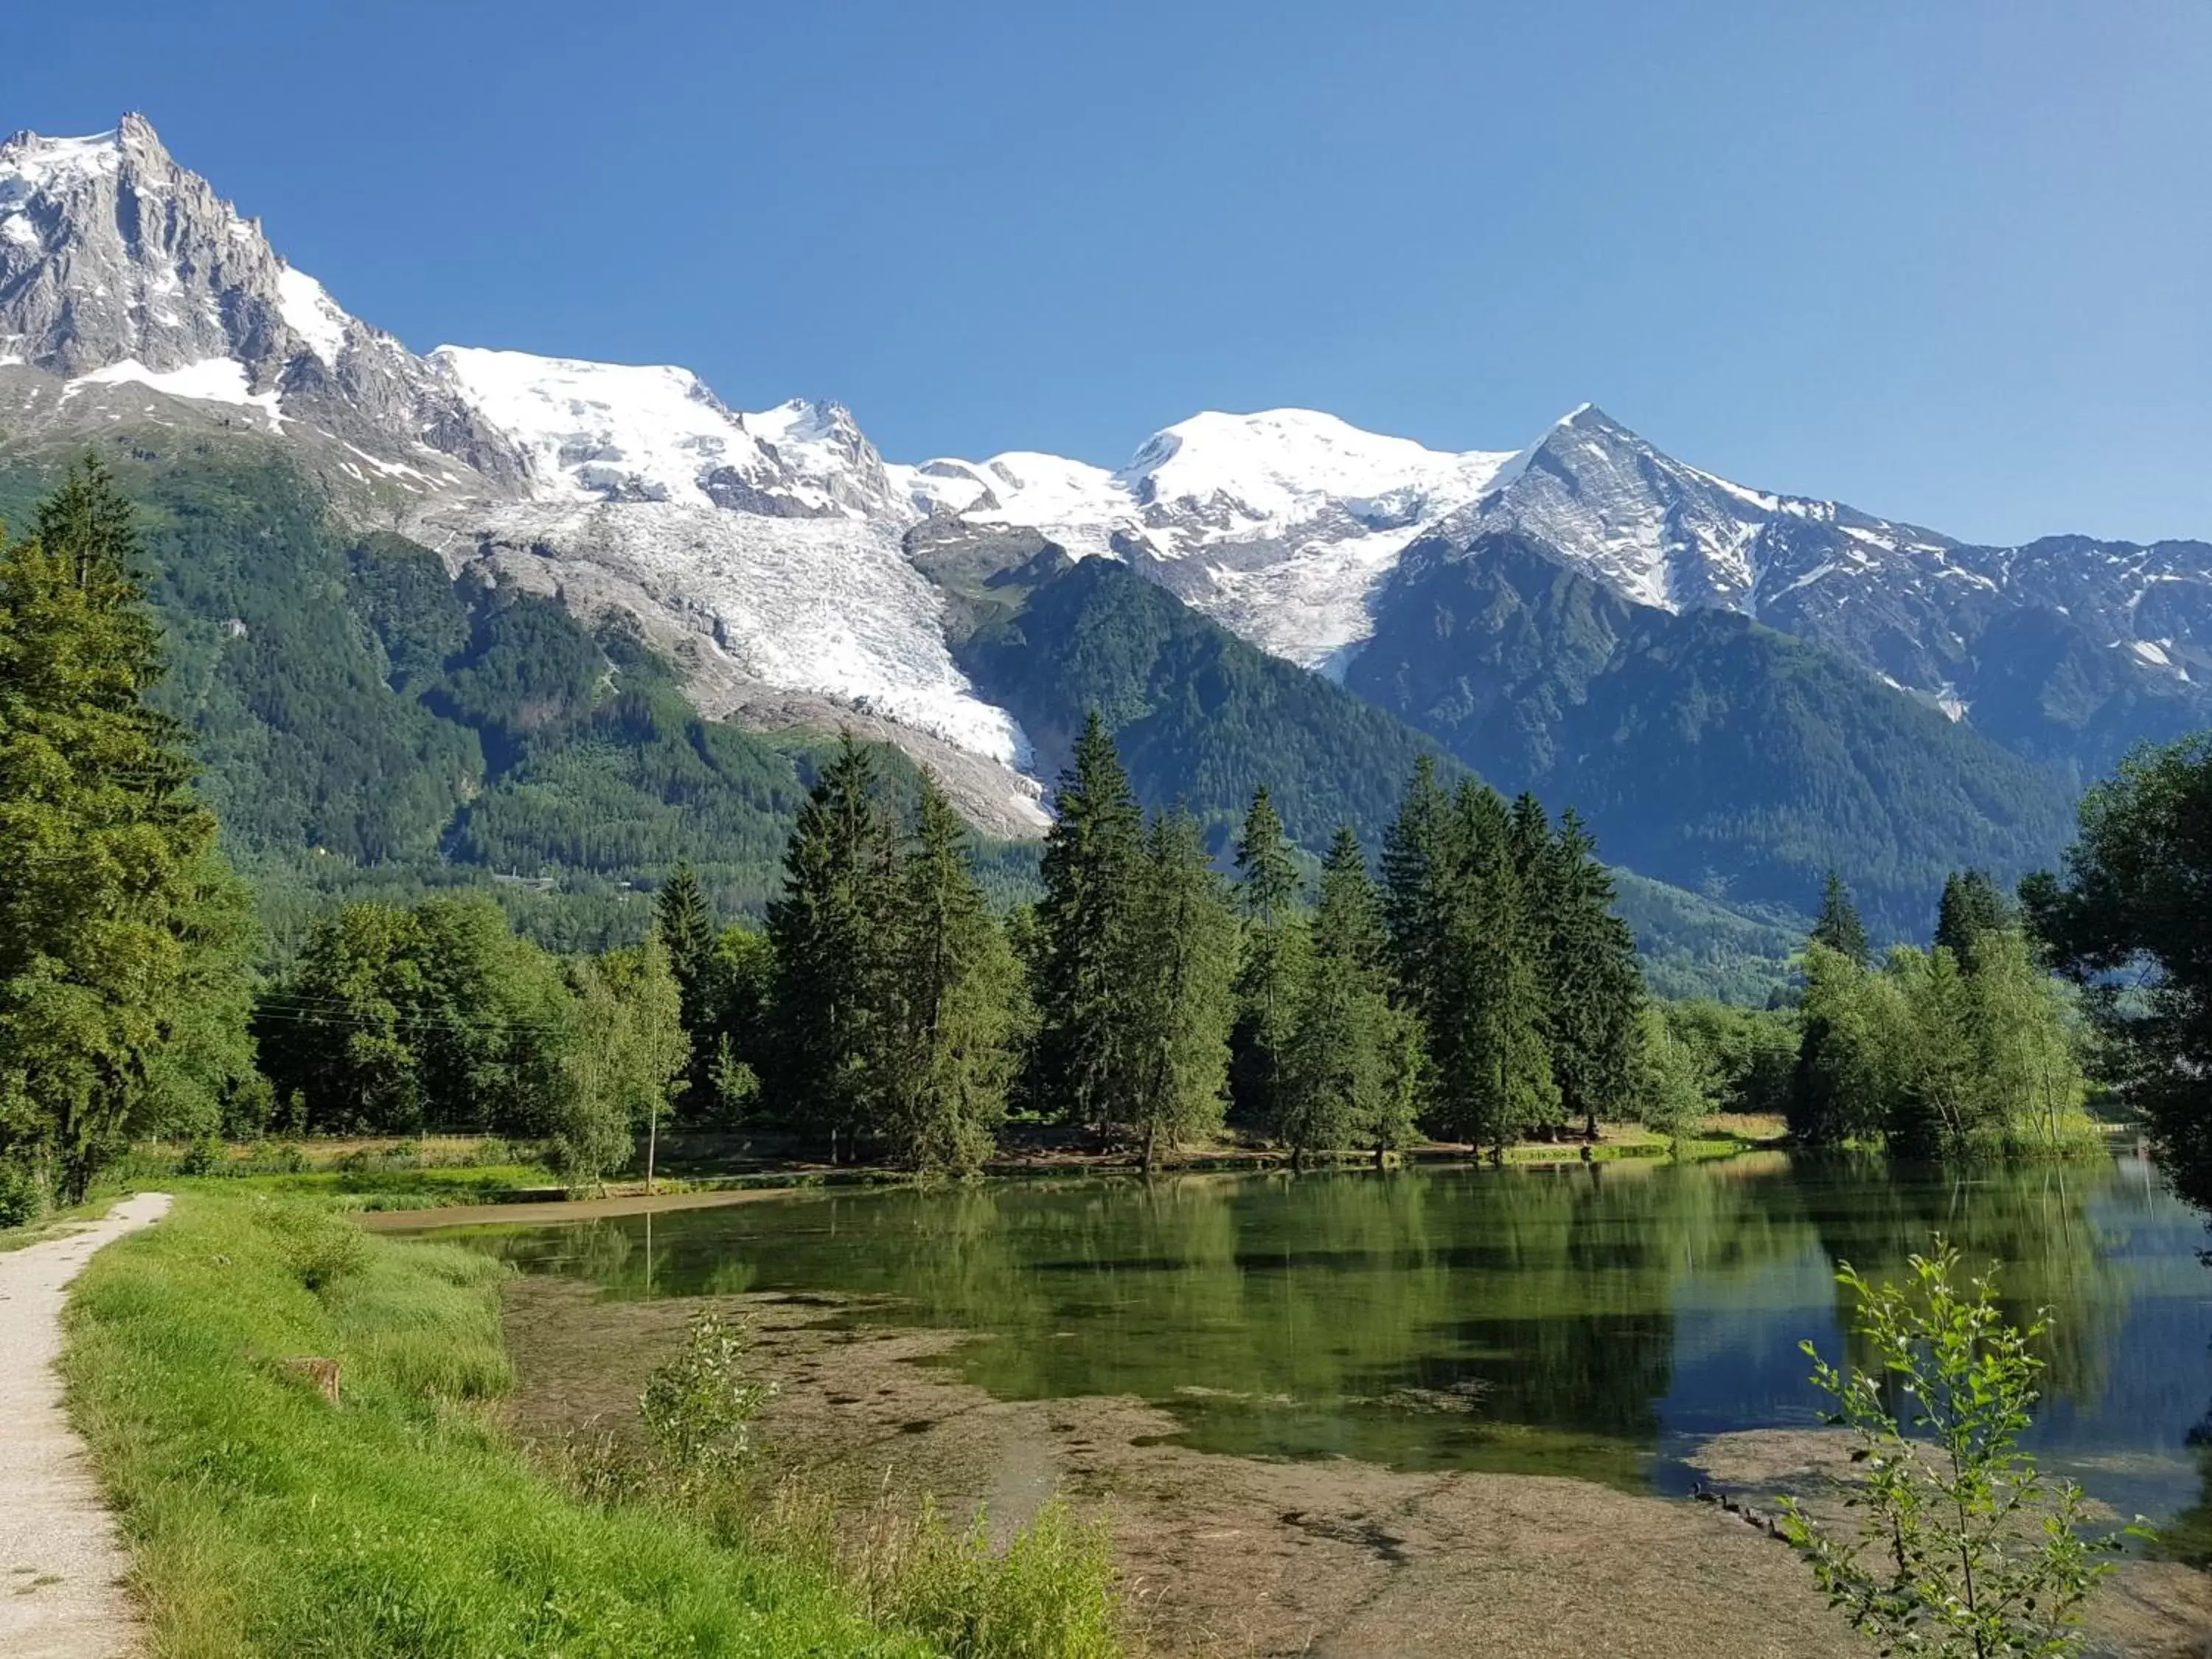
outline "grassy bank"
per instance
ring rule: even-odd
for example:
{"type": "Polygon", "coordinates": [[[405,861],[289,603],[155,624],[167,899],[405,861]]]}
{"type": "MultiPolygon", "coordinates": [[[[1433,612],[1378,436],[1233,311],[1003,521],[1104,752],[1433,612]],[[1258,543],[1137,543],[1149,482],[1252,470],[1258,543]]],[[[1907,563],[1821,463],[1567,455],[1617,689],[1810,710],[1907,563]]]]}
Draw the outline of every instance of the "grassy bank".
{"type": "Polygon", "coordinates": [[[821,1571],[720,1543],[678,1515],[580,1504],[529,1468],[474,1409],[509,1382],[498,1323],[495,1265],[456,1249],[368,1239],[321,1206],[204,1189],[188,1193],[163,1224],[104,1251],[87,1270],[70,1309],[66,1370],[73,1417],[88,1437],[131,1540],[154,1652],[162,1659],[240,1655],[494,1659],[494,1656],[922,1655],[927,1644],[871,1626],[845,1589],[821,1571]],[[343,1403],[335,1408],[284,1360],[309,1355],[338,1361],[343,1403]]]}

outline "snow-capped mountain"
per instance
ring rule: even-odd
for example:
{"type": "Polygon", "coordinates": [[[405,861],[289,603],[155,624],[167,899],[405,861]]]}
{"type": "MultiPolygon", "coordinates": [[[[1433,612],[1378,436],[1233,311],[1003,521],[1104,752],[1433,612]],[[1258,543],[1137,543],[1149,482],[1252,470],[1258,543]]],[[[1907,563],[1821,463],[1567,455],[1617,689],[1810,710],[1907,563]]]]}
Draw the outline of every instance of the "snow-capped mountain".
{"type": "MultiPolygon", "coordinates": [[[[1500,471],[1498,485],[1411,547],[1402,566],[1411,574],[1435,561],[1469,556],[1491,533],[1514,532],[1629,600],[1671,611],[1727,609],[1822,645],[1957,718],[1970,718],[1985,695],[2018,695],[2021,620],[2039,618],[2047,650],[2077,653],[2064,678],[2108,680],[2116,696],[2132,680],[2143,695],[2196,703],[2212,692],[2212,546],[2193,542],[2141,545],[2058,537],[2012,548],[1974,545],[1832,501],[1748,489],[1672,459],[1593,407],[1579,408],[1500,471]]],[[[1990,708],[1988,723],[2011,738],[2021,711],[1990,708]]]]}
{"type": "Polygon", "coordinates": [[[872,722],[940,770],[972,817],[1006,834],[1044,822],[1028,737],[960,668],[949,603],[921,551],[1008,544],[1018,531],[1076,556],[1119,559],[1257,646],[1334,675],[1368,639],[1401,581],[1441,561],[1475,557],[1502,532],[1640,605],[1735,611],[1830,647],[1890,683],[2032,753],[2064,752],[2065,732],[2103,723],[2118,742],[2141,703],[2212,701],[2212,546],[2053,540],[2014,549],[1981,548],[1821,500],[1753,490],[1675,460],[1588,405],[1519,450],[1438,451],[1304,410],[1199,414],[1150,436],[1118,470],[1036,452],[886,465],[846,409],[811,400],[739,412],[683,368],[624,366],[452,345],[422,355],[348,313],[196,174],[175,164],[143,118],[128,115],[115,131],[80,139],[18,134],[0,145],[0,437],[70,436],[149,422],[284,443],[347,522],[398,530],[438,550],[449,568],[555,594],[580,613],[626,611],[687,670],[702,708],[766,723],[836,717],[872,722]]]}
{"type": "Polygon", "coordinates": [[[1121,557],[1261,647],[1310,667],[1328,668],[1369,632],[1368,599],[1411,538],[1480,496],[1510,453],[1434,452],[1408,440],[1368,433],[1316,410],[1275,410],[1245,416],[1206,411],[1152,435],[1116,472],[1048,455],[1012,453],[981,464],[939,459],[902,475],[916,503],[929,513],[975,526],[1033,528],[1076,556],[1121,557]]]}
{"type": "Polygon", "coordinates": [[[289,265],[270,246],[258,222],[243,218],[199,176],[176,165],[143,118],[128,114],[112,133],[54,140],[21,131],[0,144],[0,363],[27,366],[63,379],[62,387],[19,386],[17,411],[57,419],[120,410],[147,392],[201,404],[228,405],[246,428],[295,436],[295,422],[337,447],[349,442],[372,452],[360,457],[380,474],[422,488],[458,479],[449,460],[492,479],[513,479],[517,467],[510,447],[398,340],[347,315],[314,279],[289,265]]]}

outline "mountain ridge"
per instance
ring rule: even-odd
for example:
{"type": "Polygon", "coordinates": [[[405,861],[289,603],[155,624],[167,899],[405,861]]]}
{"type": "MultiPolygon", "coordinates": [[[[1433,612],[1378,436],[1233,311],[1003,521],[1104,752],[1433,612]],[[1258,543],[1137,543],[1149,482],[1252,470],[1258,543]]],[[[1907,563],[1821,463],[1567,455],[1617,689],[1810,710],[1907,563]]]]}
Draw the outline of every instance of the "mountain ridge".
{"type": "MultiPolygon", "coordinates": [[[[1437,451],[1313,410],[1203,411],[1147,437],[1119,469],[1018,450],[981,460],[886,461],[842,404],[802,398],[754,412],[731,408],[691,371],[448,345],[422,354],[348,313],[134,117],[91,139],[15,135],[0,148],[0,425],[18,450],[161,430],[279,443],[351,527],[395,532],[435,551],[449,578],[555,599],[591,629],[618,621],[678,668],[696,708],[763,727],[849,718],[945,773],[964,813],[994,835],[1039,834],[1052,770],[1018,714],[978,682],[970,635],[1005,608],[988,578],[1047,549],[1121,565],[1267,653],[1382,697],[1374,640],[1407,641],[1425,620],[1406,595],[1504,537],[1620,601],[1673,617],[1730,612],[1793,636],[1889,695],[1939,711],[1972,738],[1956,746],[1967,772],[2014,777],[2018,799],[1991,804],[1990,830],[2014,806],[2040,823],[2049,789],[2076,787],[2130,744],[2212,720],[2212,544],[2062,538],[1989,549],[1823,499],[1750,489],[1678,460],[1587,403],[1516,450],[1437,451]],[[1984,743],[2046,769],[2050,785],[1981,755],[1984,743]]],[[[1626,727],[1546,776],[1560,805],[1604,793],[1626,815],[1654,805],[1617,796],[1626,727]]],[[[1529,705],[1556,747],[1578,728],[1573,694],[1557,684],[1529,705]]],[[[1453,617],[1468,670],[1498,657],[1485,611],[1453,617]]],[[[1747,825],[1786,763],[1713,810],[1747,825]]],[[[1561,631],[1515,647],[1571,659],[1582,643],[1561,631]]],[[[1638,625],[1715,650],[1732,634],[1638,625]]],[[[1852,756],[1847,771],[1880,775],[1880,757],[1852,756]]],[[[1910,728],[1851,714],[1863,734],[1910,728]]]]}

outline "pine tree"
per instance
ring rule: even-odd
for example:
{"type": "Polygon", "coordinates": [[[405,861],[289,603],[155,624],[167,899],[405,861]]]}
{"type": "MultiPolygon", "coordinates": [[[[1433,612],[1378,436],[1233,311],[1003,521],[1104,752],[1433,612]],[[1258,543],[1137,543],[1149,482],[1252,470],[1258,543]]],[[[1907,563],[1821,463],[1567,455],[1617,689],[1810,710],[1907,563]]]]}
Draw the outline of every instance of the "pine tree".
{"type": "Polygon", "coordinates": [[[1810,936],[1812,941],[1841,955],[1851,963],[1863,965],[1869,963],[1870,953],[1867,934],[1845,885],[1834,870],[1826,876],[1821,908],[1810,936]]]}
{"type": "Polygon", "coordinates": [[[721,1034],[715,970],[716,928],[702,888],[689,860],[679,860],[655,896],[655,929],[679,988],[684,1029],[691,1044],[692,1058],[682,1103],[696,1114],[712,1098],[712,1072],[721,1034]]]}
{"type": "MultiPolygon", "coordinates": [[[[1611,875],[1595,856],[1595,842],[1571,809],[1563,815],[1556,836],[1516,833],[1516,865],[1538,873],[1522,879],[1536,909],[1534,929],[1544,959],[1545,1030],[1564,1114],[1582,1119],[1585,1137],[1595,1139],[1597,1111],[1622,1099],[1629,1090],[1644,990],[1632,932],[1613,911],[1614,891],[1611,875]]],[[[1542,824],[1542,811],[1528,800],[1537,827],[1542,824]]],[[[1516,803],[1516,831],[1520,831],[1524,811],[1516,803]]]]}
{"type": "MultiPolygon", "coordinates": [[[[166,1127],[150,1119],[164,1092],[149,1087],[164,1050],[188,1018],[187,994],[201,999],[198,1043],[212,1038],[203,1018],[242,1004],[226,989],[241,969],[244,909],[226,897],[232,882],[215,848],[216,823],[187,788],[193,770],[183,726],[147,702],[162,673],[158,633],[132,574],[138,550],[130,507],[97,460],[87,459],[38,510],[36,534],[0,552],[0,845],[7,848],[7,876],[0,884],[0,1153],[38,1167],[72,1200],[135,1133],[166,1127]]],[[[243,1036],[233,1027],[224,1041],[242,1054],[243,1036]]]]}
{"type": "Polygon", "coordinates": [[[1407,1128],[1393,1091],[1395,1022],[1388,993],[1387,940],[1380,903],[1356,835],[1347,825],[1337,830],[1321,877],[1312,928],[1311,957],[1287,1049],[1283,1099],[1274,1132],[1301,1162],[1305,1152],[1364,1143],[1380,1153],[1401,1143],[1407,1128]]]}
{"type": "Polygon", "coordinates": [[[1255,791],[1235,849],[1237,907],[1243,921],[1242,962],[1237,988],[1238,1014],[1231,1036],[1231,1100],[1240,1121],[1257,1125],[1273,1125],[1282,1116],[1284,1052],[1290,1040],[1292,1011],[1306,968],[1306,932],[1296,911],[1300,882],[1285,830],[1263,783],[1255,791]]]}
{"type": "Polygon", "coordinates": [[[914,844],[902,862],[893,988],[896,1013],[888,1068],[886,1134],[895,1158],[916,1169],[970,1170],[989,1155],[1004,1112],[1009,1078],[1016,965],[975,876],[968,830],[933,775],[921,775],[914,844]]]}
{"type": "Polygon", "coordinates": [[[1169,1148],[1219,1127],[1223,1109],[1237,962],[1237,924],[1221,879],[1210,864],[1199,824],[1187,811],[1178,809],[1155,817],[1145,839],[1133,924],[1126,930],[1121,978],[1130,989],[1122,1031],[1131,1081],[1127,1125],[1141,1137],[1146,1170],[1154,1168],[1163,1141],[1169,1148]]]}
{"type": "Polygon", "coordinates": [[[1130,1079],[1124,1041],[1128,1005],[1137,988],[1127,982],[1128,938],[1134,913],[1143,840],[1140,811],[1109,732],[1093,708],[1055,794],[1056,821],[1047,835],[1041,871],[1043,895],[1036,910],[1039,951],[1033,989],[1040,1024],[1030,1097],[1063,1113],[1069,1121],[1100,1128],[1127,1120],[1130,1079]]]}
{"type": "Polygon", "coordinates": [[[802,807],[786,854],[786,891],[769,908],[768,929],[775,959],[772,1013],[775,1092],[784,1115],[827,1133],[834,1158],[841,1139],[851,1140],[877,1127],[881,1105],[879,1054],[884,1034],[896,877],[896,848],[872,761],[847,732],[802,807]]]}
{"type": "Polygon", "coordinates": [[[1556,1121],[1559,1102],[1547,1042],[1538,952],[1512,853],[1510,813],[1497,793],[1470,782],[1462,786],[1452,806],[1436,984],[1428,1029],[1439,1127],[1469,1143],[1502,1146],[1536,1125],[1556,1121]]]}
{"type": "Polygon", "coordinates": [[[1417,759],[1397,817],[1386,833],[1382,860],[1384,915],[1390,940],[1392,963],[1401,1000],[1426,1019],[1436,1013],[1450,827],[1450,801],[1437,780],[1433,757],[1424,754],[1417,759]]]}
{"type": "Polygon", "coordinates": [[[1984,872],[1972,869],[1947,877],[1942,896],[1934,943],[1951,951],[1961,967],[1971,973],[1977,968],[1977,947],[1984,934],[2012,927],[2014,919],[2005,896],[1984,872]]]}

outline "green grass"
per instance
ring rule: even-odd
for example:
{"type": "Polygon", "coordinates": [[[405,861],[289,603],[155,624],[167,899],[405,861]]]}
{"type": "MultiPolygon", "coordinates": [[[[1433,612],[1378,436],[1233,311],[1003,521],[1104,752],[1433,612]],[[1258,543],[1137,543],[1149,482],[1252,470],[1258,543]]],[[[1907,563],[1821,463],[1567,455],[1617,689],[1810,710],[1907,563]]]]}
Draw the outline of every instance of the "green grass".
{"type": "Polygon", "coordinates": [[[926,1646],[869,1626],[848,1592],[819,1570],[718,1543],[680,1516],[579,1503],[530,1468],[477,1410],[509,1382],[497,1317],[497,1264],[455,1248],[336,1236],[351,1225],[312,1200],[271,1200],[224,1181],[187,1189],[167,1220],[100,1254],[71,1301],[65,1363],[71,1409],[124,1520],[156,1659],[276,1655],[295,1659],[584,1659],[665,1655],[921,1655],[926,1646]],[[307,1355],[338,1360],[343,1402],[334,1409],[282,1362],[307,1355]]]}

